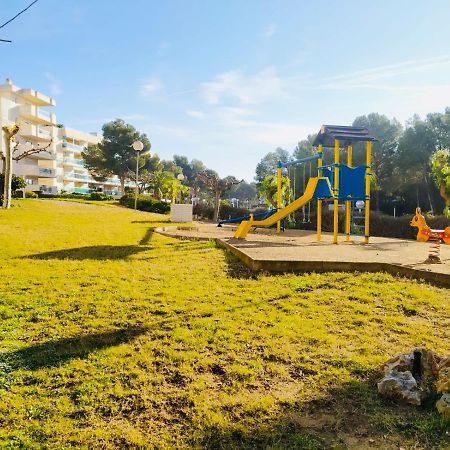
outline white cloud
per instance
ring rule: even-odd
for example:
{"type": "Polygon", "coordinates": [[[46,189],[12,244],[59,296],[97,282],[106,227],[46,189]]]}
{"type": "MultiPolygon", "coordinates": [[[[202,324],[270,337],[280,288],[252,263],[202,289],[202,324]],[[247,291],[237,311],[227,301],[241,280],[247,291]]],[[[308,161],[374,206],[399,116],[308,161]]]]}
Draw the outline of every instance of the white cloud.
{"type": "Polygon", "coordinates": [[[155,78],[149,78],[143,81],[140,86],[140,91],[143,96],[147,97],[151,97],[161,92],[163,88],[163,84],[162,83],[159,79],[154,77],[155,78]]]}
{"type": "Polygon", "coordinates": [[[450,68],[450,55],[444,55],[437,57],[427,58],[419,60],[409,60],[394,64],[387,65],[383,65],[350,73],[329,77],[322,80],[318,87],[325,89],[345,89],[360,88],[375,87],[378,80],[389,78],[395,78],[400,76],[404,76],[408,74],[426,71],[435,70],[446,66],[450,68]]]}
{"type": "Polygon", "coordinates": [[[216,105],[225,99],[232,100],[236,100],[242,104],[252,104],[261,103],[270,99],[284,95],[282,81],[278,76],[273,67],[268,67],[257,73],[248,77],[239,70],[234,70],[219,74],[213,81],[201,84],[201,91],[204,98],[209,104],[216,105]]]}
{"type": "Polygon", "coordinates": [[[189,116],[198,119],[202,119],[205,117],[205,113],[201,111],[193,110],[187,110],[186,113],[189,116]]]}
{"type": "Polygon", "coordinates": [[[49,81],[50,82],[49,86],[50,94],[53,96],[57,96],[61,94],[62,90],[60,82],[52,73],[48,72],[44,73],[44,75],[49,81]]]}
{"type": "Polygon", "coordinates": [[[273,24],[269,24],[264,30],[262,35],[266,38],[271,38],[276,32],[277,28],[276,24],[272,23],[273,24]]]}

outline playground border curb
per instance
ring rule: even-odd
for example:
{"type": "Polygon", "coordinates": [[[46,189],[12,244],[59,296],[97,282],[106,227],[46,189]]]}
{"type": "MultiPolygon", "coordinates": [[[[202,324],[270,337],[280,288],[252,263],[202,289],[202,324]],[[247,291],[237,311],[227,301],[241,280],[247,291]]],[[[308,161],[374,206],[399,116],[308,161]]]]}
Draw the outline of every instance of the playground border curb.
{"type": "Polygon", "coordinates": [[[243,262],[244,265],[254,272],[264,272],[277,274],[288,273],[333,272],[383,272],[388,273],[394,276],[399,276],[427,282],[433,285],[450,288],[450,275],[443,273],[433,272],[401,265],[383,262],[362,262],[340,261],[273,260],[255,259],[250,256],[224,239],[211,237],[212,238],[205,237],[177,236],[165,231],[163,228],[157,228],[153,231],[165,236],[180,239],[205,241],[214,240],[217,246],[231,253],[243,262]]]}
{"type": "Polygon", "coordinates": [[[390,263],[382,262],[362,262],[340,261],[316,261],[274,260],[254,259],[236,247],[222,239],[216,238],[216,242],[218,246],[230,252],[238,258],[251,270],[255,272],[283,273],[336,272],[385,272],[395,276],[401,276],[421,281],[425,281],[437,286],[446,287],[450,287],[450,275],[442,273],[428,271],[390,263]]]}

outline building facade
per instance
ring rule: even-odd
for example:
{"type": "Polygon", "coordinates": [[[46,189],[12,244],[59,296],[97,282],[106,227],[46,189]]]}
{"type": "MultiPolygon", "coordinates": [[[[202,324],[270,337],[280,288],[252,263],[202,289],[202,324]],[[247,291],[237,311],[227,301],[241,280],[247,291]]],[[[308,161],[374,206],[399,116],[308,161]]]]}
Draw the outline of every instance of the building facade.
{"type": "MultiPolygon", "coordinates": [[[[57,125],[56,115],[48,109],[56,106],[55,100],[33,89],[20,89],[7,79],[5,83],[0,85],[0,128],[17,123],[20,128],[16,138],[19,143],[18,155],[30,147],[46,149],[21,160],[13,162],[13,173],[22,177],[26,180],[27,186],[24,190],[39,191],[46,193],[56,193],[65,192],[86,194],[91,192],[98,191],[111,195],[119,195],[120,182],[117,176],[98,182],[84,166],[81,152],[90,144],[98,144],[102,138],[96,133],[88,133],[71,129],[61,125],[57,125]]],[[[4,153],[5,140],[0,138],[0,153],[4,153]]]]}

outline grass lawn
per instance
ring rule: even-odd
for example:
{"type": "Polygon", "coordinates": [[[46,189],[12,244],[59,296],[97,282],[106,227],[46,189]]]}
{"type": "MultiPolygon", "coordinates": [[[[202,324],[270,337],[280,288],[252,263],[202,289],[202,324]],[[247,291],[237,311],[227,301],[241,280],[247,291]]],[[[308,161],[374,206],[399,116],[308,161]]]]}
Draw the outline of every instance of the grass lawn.
{"type": "Polygon", "coordinates": [[[43,200],[19,200],[10,211],[0,210],[0,442],[3,448],[102,449],[173,448],[239,449],[244,448],[285,449],[450,448],[450,424],[439,417],[431,404],[421,408],[403,407],[379,398],[376,392],[377,368],[388,357],[422,344],[442,354],[450,354],[450,294],[447,290],[383,274],[316,274],[253,277],[235,260],[210,242],[178,240],[154,234],[151,230],[167,217],[114,207],[43,200]]]}

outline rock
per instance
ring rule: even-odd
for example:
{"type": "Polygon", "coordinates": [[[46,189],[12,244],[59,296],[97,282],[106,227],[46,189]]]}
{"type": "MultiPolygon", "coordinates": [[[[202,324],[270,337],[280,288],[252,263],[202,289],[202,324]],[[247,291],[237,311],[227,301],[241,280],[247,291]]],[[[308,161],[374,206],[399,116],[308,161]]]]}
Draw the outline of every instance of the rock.
{"type": "Polygon", "coordinates": [[[437,392],[443,394],[436,404],[438,411],[445,417],[450,418],[450,357],[442,358],[430,350],[423,348],[415,348],[411,352],[401,354],[387,361],[382,367],[384,371],[384,377],[378,384],[378,389],[379,393],[388,397],[396,398],[406,403],[416,405],[420,405],[423,400],[433,395],[437,392]]]}
{"type": "Polygon", "coordinates": [[[392,370],[386,374],[382,380],[377,384],[379,393],[389,397],[393,397],[410,404],[417,405],[421,405],[422,396],[423,394],[418,385],[416,380],[409,370],[400,372],[396,370],[392,370]]]}
{"type": "Polygon", "coordinates": [[[441,398],[437,401],[436,406],[438,412],[446,418],[450,419],[450,393],[444,393],[441,398]]]}
{"type": "Polygon", "coordinates": [[[438,367],[438,379],[436,385],[437,392],[445,393],[446,392],[450,392],[450,356],[441,361],[438,367]]]}

